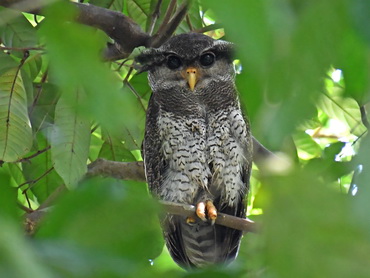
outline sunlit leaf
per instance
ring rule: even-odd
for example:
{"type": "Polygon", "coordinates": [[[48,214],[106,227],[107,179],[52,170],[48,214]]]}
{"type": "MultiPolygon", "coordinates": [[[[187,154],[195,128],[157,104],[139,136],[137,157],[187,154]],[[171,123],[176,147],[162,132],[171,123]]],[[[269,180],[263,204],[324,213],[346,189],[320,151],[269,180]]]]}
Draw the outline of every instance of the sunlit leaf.
{"type": "MultiPolygon", "coordinates": [[[[347,129],[347,134],[352,133],[359,136],[366,130],[361,121],[361,115],[360,110],[358,104],[354,99],[350,98],[345,98],[333,96],[323,95],[318,103],[318,107],[330,117],[330,118],[339,120],[340,121],[347,126],[348,130],[347,129]]],[[[342,134],[338,134],[339,136],[342,134]]]]}
{"type": "Polygon", "coordinates": [[[306,133],[302,131],[300,131],[295,134],[293,138],[298,150],[300,153],[301,158],[307,159],[311,159],[311,158],[320,156],[322,151],[320,145],[315,142],[311,136],[310,136],[306,133]]]}

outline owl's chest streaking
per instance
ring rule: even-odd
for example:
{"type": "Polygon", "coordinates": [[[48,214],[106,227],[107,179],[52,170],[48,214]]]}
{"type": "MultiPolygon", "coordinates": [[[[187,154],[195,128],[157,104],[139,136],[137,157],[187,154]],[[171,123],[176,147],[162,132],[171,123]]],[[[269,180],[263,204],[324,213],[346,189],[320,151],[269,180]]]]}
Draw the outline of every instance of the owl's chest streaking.
{"type": "Polygon", "coordinates": [[[245,166],[249,163],[251,151],[250,135],[249,128],[243,117],[239,107],[230,106],[228,108],[212,112],[206,111],[199,116],[191,115],[184,117],[178,117],[172,112],[161,112],[157,121],[161,145],[160,151],[164,158],[168,162],[158,194],[159,198],[167,201],[191,204],[197,203],[202,196],[202,192],[206,192],[211,195],[212,199],[220,198],[224,204],[233,207],[239,203],[246,191],[246,183],[243,177],[245,166]]]}

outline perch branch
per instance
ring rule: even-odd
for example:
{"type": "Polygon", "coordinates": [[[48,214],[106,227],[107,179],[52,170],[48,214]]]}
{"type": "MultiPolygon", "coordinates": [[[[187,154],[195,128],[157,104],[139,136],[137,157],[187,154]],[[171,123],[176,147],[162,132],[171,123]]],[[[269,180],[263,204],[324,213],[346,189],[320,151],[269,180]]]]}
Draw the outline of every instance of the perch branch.
{"type": "MultiPolygon", "coordinates": [[[[218,213],[215,223],[224,226],[240,230],[244,232],[257,232],[258,230],[255,223],[251,220],[247,218],[241,218],[229,215],[222,213],[218,213]]],[[[195,207],[191,205],[179,204],[170,202],[160,201],[161,204],[164,208],[166,212],[177,215],[180,215],[188,217],[192,217],[196,218],[195,207]]]]}

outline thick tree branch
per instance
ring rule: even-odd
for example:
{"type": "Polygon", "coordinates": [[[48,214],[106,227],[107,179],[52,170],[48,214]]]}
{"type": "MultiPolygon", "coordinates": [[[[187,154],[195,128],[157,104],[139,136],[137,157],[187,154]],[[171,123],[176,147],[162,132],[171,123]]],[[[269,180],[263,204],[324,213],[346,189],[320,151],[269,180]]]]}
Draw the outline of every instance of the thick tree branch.
{"type": "Polygon", "coordinates": [[[114,39],[115,43],[109,45],[109,46],[105,53],[105,58],[109,60],[115,60],[125,58],[129,56],[133,50],[135,48],[139,46],[148,46],[150,36],[142,30],[138,24],[128,17],[121,13],[107,9],[91,5],[78,3],[74,3],[78,9],[78,15],[76,19],[80,23],[97,28],[105,32],[110,38],[114,39]]]}
{"type": "Polygon", "coordinates": [[[88,167],[88,171],[87,176],[96,176],[98,175],[107,176],[123,180],[133,180],[142,182],[146,182],[145,176],[143,162],[119,162],[106,160],[101,158],[91,163],[88,167]]]}

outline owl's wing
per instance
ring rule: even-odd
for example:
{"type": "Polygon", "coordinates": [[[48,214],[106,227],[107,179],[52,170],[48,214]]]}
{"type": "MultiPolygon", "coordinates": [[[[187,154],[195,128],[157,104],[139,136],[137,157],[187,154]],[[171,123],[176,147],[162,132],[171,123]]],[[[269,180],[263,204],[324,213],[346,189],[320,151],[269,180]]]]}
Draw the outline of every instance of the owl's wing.
{"type": "MultiPolygon", "coordinates": [[[[160,113],[160,108],[155,99],[156,98],[150,97],[147,113],[145,138],[143,144],[143,154],[146,178],[148,183],[149,189],[154,196],[159,196],[163,182],[163,175],[166,171],[168,167],[168,162],[164,157],[161,151],[160,151],[162,143],[160,139],[158,124],[158,120],[160,113]]],[[[166,242],[166,244],[174,260],[181,265],[191,266],[191,264],[184,252],[183,241],[182,242],[181,222],[185,223],[185,218],[180,220],[181,216],[167,215],[162,217],[161,221],[164,231],[164,235],[166,242]]]]}
{"type": "Polygon", "coordinates": [[[145,170],[146,177],[149,189],[154,196],[158,196],[161,186],[163,178],[163,173],[166,171],[168,163],[165,159],[161,151],[160,152],[161,144],[158,123],[160,108],[155,99],[151,96],[148,107],[147,112],[145,135],[142,148],[145,170]]]}

